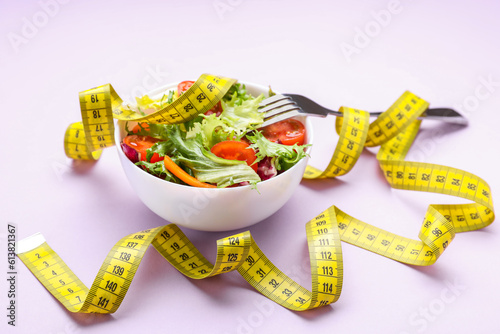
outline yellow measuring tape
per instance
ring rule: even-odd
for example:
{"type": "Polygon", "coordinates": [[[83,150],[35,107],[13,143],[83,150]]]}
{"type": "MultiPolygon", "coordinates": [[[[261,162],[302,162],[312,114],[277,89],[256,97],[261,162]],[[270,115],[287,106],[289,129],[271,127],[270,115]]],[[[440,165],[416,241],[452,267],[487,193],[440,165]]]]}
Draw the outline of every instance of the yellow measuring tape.
{"type": "MultiPolygon", "coordinates": [[[[72,312],[95,313],[112,313],[117,310],[126,294],[145,252],[150,244],[179,271],[190,278],[201,279],[236,270],[259,292],[279,304],[292,310],[302,311],[333,303],[340,297],[343,281],[343,269],[341,240],[404,263],[415,265],[432,265],[453,239],[456,233],[483,228],[494,221],[494,211],[489,186],[484,180],[470,173],[455,168],[425,163],[403,161],[421,125],[417,119],[428,107],[428,103],[409,92],[405,92],[389,109],[370,124],[368,112],[345,107],[340,108],[345,117],[337,118],[336,124],[339,140],[329,165],[324,171],[308,166],[303,178],[312,179],[332,178],[348,173],[354,166],[365,146],[381,146],[377,158],[388,182],[393,188],[432,192],[452,195],[472,200],[471,204],[445,205],[429,205],[417,240],[402,237],[363,222],[332,206],[306,224],[307,243],[309,247],[312,281],[311,291],[301,286],[273,265],[256,244],[248,231],[225,238],[217,241],[217,256],[215,264],[211,264],[196,248],[176,225],[172,224],[138,232],[124,237],[112,247],[89,290],[49,246],[40,233],[22,240],[18,244],[18,256],[53,296],[72,312]]],[[[65,134],[65,149],[68,156],[77,159],[98,159],[101,149],[113,145],[113,118],[119,119],[171,124],[184,122],[213,107],[236,80],[203,74],[190,89],[170,105],[148,116],[143,116],[121,107],[121,100],[109,84],[80,93],[80,99],[83,123],[72,124],[65,134]]]]}
{"type": "Polygon", "coordinates": [[[203,74],[184,94],[167,106],[149,115],[142,115],[133,110],[122,107],[122,101],[110,84],[105,85],[84,91],[79,94],[82,121],[70,125],[66,131],[64,142],[65,152],[67,156],[73,159],[80,159],[89,160],[98,159],[103,148],[114,146],[114,127],[113,118],[126,121],[137,121],[150,123],[177,124],[186,122],[211,109],[225,94],[236,80],[212,75],[203,74]]]}

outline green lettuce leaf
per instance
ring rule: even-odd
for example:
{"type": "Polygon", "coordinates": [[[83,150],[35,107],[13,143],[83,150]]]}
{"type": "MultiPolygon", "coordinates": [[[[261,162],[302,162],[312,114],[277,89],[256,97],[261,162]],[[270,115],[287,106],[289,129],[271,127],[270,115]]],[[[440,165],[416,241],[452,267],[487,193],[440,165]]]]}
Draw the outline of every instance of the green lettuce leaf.
{"type": "Polygon", "coordinates": [[[148,123],[149,128],[148,129],[144,129],[141,125],[142,124],[138,123],[140,128],[138,132],[134,133],[128,129],[128,123],[127,125],[127,129],[126,129],[129,135],[133,134],[143,136],[150,136],[154,138],[165,140],[168,139],[168,131],[169,127],[172,127],[172,125],[164,124],[160,124],[148,123]]]}
{"type": "Polygon", "coordinates": [[[138,165],[136,166],[141,166],[145,167],[147,171],[151,174],[170,182],[177,183],[183,183],[183,182],[173,175],[166,169],[164,164],[163,161],[161,161],[153,163],[145,161],[140,161],[134,164],[138,165]]]}
{"type": "Polygon", "coordinates": [[[297,163],[300,160],[306,156],[305,149],[312,145],[308,144],[300,146],[296,144],[292,146],[275,143],[270,141],[259,131],[256,131],[252,134],[247,135],[247,139],[252,143],[251,147],[256,151],[257,161],[260,161],[267,157],[273,158],[275,166],[278,171],[283,171],[287,170],[297,163]]]}
{"type": "Polygon", "coordinates": [[[259,103],[266,97],[262,94],[256,98],[243,101],[240,105],[222,102],[223,111],[220,117],[223,120],[230,126],[235,129],[238,133],[246,132],[251,129],[258,125],[263,123],[264,115],[258,111],[259,103]]]}
{"type": "Polygon", "coordinates": [[[254,98],[252,95],[247,92],[245,85],[238,83],[236,83],[230,87],[229,91],[224,95],[223,100],[225,103],[231,106],[241,105],[244,101],[249,100],[254,98]]]}
{"type": "Polygon", "coordinates": [[[201,122],[193,124],[193,127],[186,133],[186,139],[195,138],[197,134],[201,134],[203,146],[207,149],[211,149],[214,145],[222,141],[228,140],[228,138],[234,139],[235,135],[235,130],[227,124],[227,122],[222,119],[214,114],[208,116],[204,116],[204,118],[201,122]]]}

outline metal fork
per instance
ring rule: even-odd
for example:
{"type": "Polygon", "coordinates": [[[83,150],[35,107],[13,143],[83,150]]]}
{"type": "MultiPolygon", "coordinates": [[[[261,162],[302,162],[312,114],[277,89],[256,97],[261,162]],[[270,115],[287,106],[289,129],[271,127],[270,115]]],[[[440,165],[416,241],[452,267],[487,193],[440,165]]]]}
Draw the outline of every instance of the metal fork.
{"type": "MultiPolygon", "coordinates": [[[[328,109],[301,95],[293,94],[277,94],[262,101],[259,106],[259,112],[265,113],[264,123],[259,126],[263,127],[296,116],[314,116],[325,117],[328,115],[334,115],[340,117],[344,116],[341,112],[328,109]]],[[[449,108],[430,108],[418,119],[430,119],[443,121],[450,123],[464,125],[468,125],[468,120],[460,114],[454,110],[449,108]]],[[[378,117],[383,112],[371,112],[370,117],[378,117]]]]}

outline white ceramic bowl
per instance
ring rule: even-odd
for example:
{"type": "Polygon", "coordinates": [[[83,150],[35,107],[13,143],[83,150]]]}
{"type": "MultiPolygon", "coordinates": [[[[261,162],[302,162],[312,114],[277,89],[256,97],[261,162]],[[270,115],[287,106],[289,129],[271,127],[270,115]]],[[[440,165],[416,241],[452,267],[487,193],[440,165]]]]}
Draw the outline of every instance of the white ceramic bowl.
{"type": "MultiPolygon", "coordinates": [[[[258,191],[248,186],[216,189],[210,188],[199,188],[176,184],[161,179],[151,175],[132,163],[125,155],[121,148],[120,143],[126,134],[125,127],[125,122],[118,121],[118,131],[115,131],[115,139],[121,163],[127,177],[132,187],[145,205],[158,215],[171,223],[197,230],[208,231],[227,231],[246,227],[262,221],[280,209],[290,198],[300,182],[308,160],[307,156],[287,171],[275,177],[257,184],[258,191]]],[[[243,82],[251,94],[256,96],[262,93],[267,94],[268,88],[264,86],[243,82]]],[[[307,137],[305,141],[311,145],[313,136],[311,121],[303,117],[298,117],[306,126],[307,137]]],[[[148,93],[152,97],[162,95],[167,89],[176,89],[176,84],[170,84],[148,93]]],[[[129,127],[136,125],[129,122],[129,127]]],[[[309,154],[312,147],[308,147],[309,154]]]]}

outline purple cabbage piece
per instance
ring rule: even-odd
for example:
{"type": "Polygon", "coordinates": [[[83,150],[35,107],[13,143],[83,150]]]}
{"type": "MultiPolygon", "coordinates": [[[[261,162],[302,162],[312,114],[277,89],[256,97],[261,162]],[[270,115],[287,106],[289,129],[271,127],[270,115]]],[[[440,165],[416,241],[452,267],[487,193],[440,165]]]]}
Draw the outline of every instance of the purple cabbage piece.
{"type": "Polygon", "coordinates": [[[139,161],[139,155],[137,151],[131,147],[126,144],[122,142],[121,145],[122,149],[125,154],[129,159],[131,162],[135,163],[139,161]]]}
{"type": "Polygon", "coordinates": [[[257,175],[258,174],[262,181],[268,180],[269,179],[277,175],[278,174],[276,169],[273,163],[272,164],[272,159],[271,157],[267,157],[258,163],[257,175]]]}

